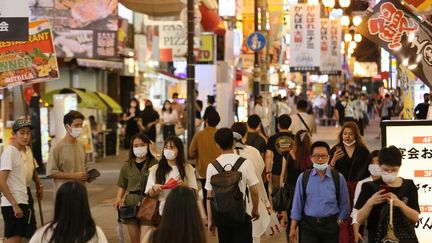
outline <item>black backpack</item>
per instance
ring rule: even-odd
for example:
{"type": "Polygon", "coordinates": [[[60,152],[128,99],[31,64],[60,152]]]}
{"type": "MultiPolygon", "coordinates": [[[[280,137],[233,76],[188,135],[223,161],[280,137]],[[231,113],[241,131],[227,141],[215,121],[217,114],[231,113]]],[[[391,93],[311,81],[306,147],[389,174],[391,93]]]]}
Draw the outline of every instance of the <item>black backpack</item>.
{"type": "MultiPolygon", "coordinates": [[[[333,180],[335,186],[336,194],[336,198],[338,206],[339,206],[340,188],[340,179],[338,171],[331,169],[331,172],[333,180]]],[[[306,200],[306,189],[309,177],[310,177],[311,171],[310,169],[304,172],[302,180],[302,185],[303,193],[302,198],[303,212],[306,200]]]]}
{"type": "Polygon", "coordinates": [[[246,159],[241,157],[236,162],[230,171],[226,171],[217,160],[211,163],[219,173],[214,175],[213,175],[210,180],[212,187],[213,196],[210,202],[214,222],[217,227],[235,227],[243,224],[245,220],[246,206],[245,198],[239,187],[239,183],[242,178],[242,173],[237,171],[246,159]]]}

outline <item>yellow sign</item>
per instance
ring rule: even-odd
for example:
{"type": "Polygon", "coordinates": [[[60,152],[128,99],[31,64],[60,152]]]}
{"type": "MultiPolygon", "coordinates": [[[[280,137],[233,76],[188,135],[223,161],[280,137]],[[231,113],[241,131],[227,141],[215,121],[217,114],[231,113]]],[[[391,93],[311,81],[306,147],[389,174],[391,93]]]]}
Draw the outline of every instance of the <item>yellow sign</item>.
{"type": "Polygon", "coordinates": [[[215,61],[214,60],[214,35],[212,34],[204,34],[200,35],[200,48],[195,49],[196,62],[206,62],[206,63],[215,61]]]}
{"type": "Polygon", "coordinates": [[[410,71],[405,67],[402,65],[400,65],[400,77],[402,89],[403,101],[404,105],[403,112],[403,119],[407,120],[411,119],[413,115],[414,103],[414,85],[416,78],[416,76],[410,71]]]}

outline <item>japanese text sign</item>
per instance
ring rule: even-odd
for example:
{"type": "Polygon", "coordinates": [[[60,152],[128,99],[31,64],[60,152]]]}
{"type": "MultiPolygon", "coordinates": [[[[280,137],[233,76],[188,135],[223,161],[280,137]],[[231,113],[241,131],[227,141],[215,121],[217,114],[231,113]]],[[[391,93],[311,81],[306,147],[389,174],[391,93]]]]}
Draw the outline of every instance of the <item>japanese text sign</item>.
{"type": "Polygon", "coordinates": [[[339,20],[321,19],[321,61],[320,72],[323,74],[337,74],[341,72],[342,60],[340,51],[340,47],[342,32],[342,27],[339,20]]]}
{"type": "Polygon", "coordinates": [[[399,171],[399,176],[408,179],[412,179],[417,188],[418,198],[421,213],[419,221],[416,224],[416,232],[419,242],[430,242],[432,235],[432,148],[432,121],[416,120],[414,121],[385,121],[383,124],[383,146],[387,147],[393,145],[400,149],[402,156],[402,165],[399,171]]]}
{"type": "Polygon", "coordinates": [[[0,42],[0,88],[16,86],[16,85],[41,82],[57,79],[59,75],[57,60],[53,43],[50,23],[46,20],[42,20],[29,23],[29,40],[25,42],[18,41],[14,42],[0,42]]]}
{"type": "Polygon", "coordinates": [[[358,26],[357,31],[367,38],[384,48],[397,58],[398,62],[404,65],[432,89],[432,26],[428,23],[421,20],[412,12],[396,0],[387,0],[379,3],[371,10],[366,11],[363,17],[364,21],[358,26]]]}
{"type": "Polygon", "coordinates": [[[291,38],[290,42],[291,58],[291,64],[290,66],[292,71],[318,71],[321,62],[320,57],[321,44],[320,35],[320,9],[319,5],[298,4],[291,6],[291,38]]]}

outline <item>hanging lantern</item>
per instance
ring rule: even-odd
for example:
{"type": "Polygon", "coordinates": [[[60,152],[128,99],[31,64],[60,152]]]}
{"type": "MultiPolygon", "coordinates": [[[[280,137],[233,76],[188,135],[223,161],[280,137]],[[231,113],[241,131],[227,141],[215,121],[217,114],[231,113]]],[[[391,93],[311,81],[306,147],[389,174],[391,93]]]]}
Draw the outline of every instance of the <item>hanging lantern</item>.
{"type": "Polygon", "coordinates": [[[343,17],[342,15],[341,21],[341,25],[344,26],[349,26],[350,22],[350,20],[349,16],[344,15],[343,17]]]}
{"type": "Polygon", "coordinates": [[[350,0],[339,0],[339,5],[343,8],[347,8],[350,4],[350,0]]]}
{"type": "Polygon", "coordinates": [[[361,16],[357,16],[359,15],[353,17],[353,25],[355,26],[359,26],[361,24],[362,20],[361,16]]]}
{"type": "Polygon", "coordinates": [[[357,34],[354,35],[354,41],[357,42],[361,42],[362,38],[362,36],[361,35],[357,33],[357,34]]]}

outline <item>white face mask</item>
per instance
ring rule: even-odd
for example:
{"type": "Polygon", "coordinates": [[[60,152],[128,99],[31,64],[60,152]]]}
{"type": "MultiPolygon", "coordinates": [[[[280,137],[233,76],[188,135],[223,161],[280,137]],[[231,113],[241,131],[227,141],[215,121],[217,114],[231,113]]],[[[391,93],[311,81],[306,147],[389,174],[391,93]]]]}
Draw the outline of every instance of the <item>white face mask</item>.
{"type": "Polygon", "coordinates": [[[343,144],[349,147],[355,144],[357,142],[354,140],[350,143],[343,141],[343,144]]]}
{"type": "Polygon", "coordinates": [[[369,165],[368,169],[370,173],[373,176],[377,176],[375,177],[381,176],[381,169],[379,165],[377,164],[369,164],[369,165]]]}
{"type": "Polygon", "coordinates": [[[141,158],[147,155],[148,151],[148,147],[146,146],[142,146],[144,147],[135,147],[133,148],[133,152],[136,157],[141,158]]]}
{"type": "Polygon", "coordinates": [[[75,128],[71,127],[71,131],[70,135],[75,138],[77,138],[81,135],[82,129],[83,128],[75,128]]]}
{"type": "Polygon", "coordinates": [[[313,163],[313,167],[317,170],[322,171],[326,170],[328,167],[328,162],[323,164],[313,163]]]}
{"type": "Polygon", "coordinates": [[[382,180],[386,183],[391,183],[396,180],[398,176],[398,172],[395,172],[391,173],[383,171],[381,174],[382,180]]]}
{"type": "Polygon", "coordinates": [[[175,151],[167,149],[164,149],[164,155],[167,160],[172,160],[176,159],[176,155],[175,151]]]}

